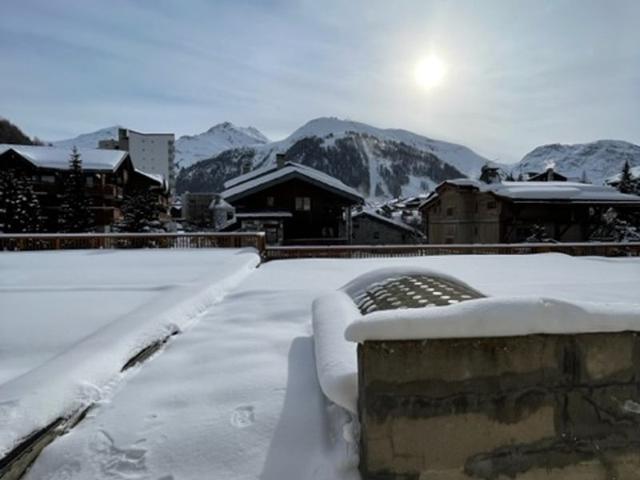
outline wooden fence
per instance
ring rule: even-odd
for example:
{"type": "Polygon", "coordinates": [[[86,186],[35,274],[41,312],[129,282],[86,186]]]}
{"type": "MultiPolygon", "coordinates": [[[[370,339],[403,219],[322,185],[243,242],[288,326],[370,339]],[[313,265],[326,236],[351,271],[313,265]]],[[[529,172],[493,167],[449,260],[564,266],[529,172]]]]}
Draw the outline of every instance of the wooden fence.
{"type": "Polygon", "coordinates": [[[76,234],[0,234],[0,250],[14,250],[18,251],[29,250],[88,249],[143,248],[230,248],[255,247],[262,253],[265,248],[265,235],[261,232],[241,233],[148,233],[86,234],[82,233],[76,234]]]}
{"type": "Polygon", "coordinates": [[[304,246],[266,246],[265,234],[261,232],[240,232],[236,233],[134,233],[80,234],[0,234],[0,251],[5,250],[107,249],[124,248],[231,248],[254,247],[260,252],[265,261],[283,259],[308,258],[362,258],[446,255],[461,255],[496,254],[505,255],[555,252],[578,256],[640,256],[640,242],[628,243],[607,242],[579,243],[524,243],[520,244],[422,245],[354,245],[332,246],[326,245],[304,246]]]}
{"type": "Polygon", "coordinates": [[[630,243],[611,243],[543,243],[509,244],[438,245],[410,245],[358,246],[354,245],[344,246],[297,246],[267,247],[263,256],[267,260],[302,258],[366,258],[389,257],[427,256],[436,255],[467,255],[490,254],[502,255],[529,254],[555,252],[578,256],[640,256],[640,242],[630,243]]]}

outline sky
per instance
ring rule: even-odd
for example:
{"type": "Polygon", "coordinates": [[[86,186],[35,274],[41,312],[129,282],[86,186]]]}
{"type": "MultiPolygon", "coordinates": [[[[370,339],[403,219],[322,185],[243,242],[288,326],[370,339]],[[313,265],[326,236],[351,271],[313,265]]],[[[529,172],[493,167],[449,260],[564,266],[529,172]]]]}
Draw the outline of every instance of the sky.
{"type": "Polygon", "coordinates": [[[640,1],[634,0],[401,0],[389,1],[367,0],[181,0],[3,0],[0,18],[0,113],[29,134],[51,142],[117,124],[145,132],[199,133],[222,121],[254,126],[276,141],[315,117],[332,116],[360,121],[384,128],[402,128],[437,139],[460,143],[493,160],[515,162],[536,146],[549,143],[577,143],[609,138],[640,143],[640,1]],[[415,67],[421,59],[434,55],[441,60],[447,70],[440,84],[427,89],[415,81],[415,67]]]}

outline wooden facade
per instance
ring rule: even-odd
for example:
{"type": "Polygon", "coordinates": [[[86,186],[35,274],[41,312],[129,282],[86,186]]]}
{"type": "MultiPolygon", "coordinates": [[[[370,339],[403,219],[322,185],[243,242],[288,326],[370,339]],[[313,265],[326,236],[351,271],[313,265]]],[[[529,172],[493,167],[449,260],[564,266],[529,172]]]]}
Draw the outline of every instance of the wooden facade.
{"type": "MultiPolygon", "coordinates": [[[[282,244],[325,244],[329,243],[342,244],[349,243],[350,221],[350,209],[354,202],[346,199],[316,185],[311,184],[301,179],[293,179],[286,182],[271,186],[242,198],[231,202],[236,209],[237,214],[253,212],[291,212],[291,217],[281,219],[282,244]]],[[[251,217],[255,224],[257,216],[251,217]]]]}
{"type": "MultiPolygon", "coordinates": [[[[128,154],[115,168],[89,168],[82,166],[85,179],[86,191],[95,229],[104,231],[109,230],[110,226],[122,218],[121,207],[126,195],[145,190],[150,190],[158,196],[158,201],[164,205],[168,205],[168,190],[163,182],[152,178],[146,174],[136,171],[128,154]]],[[[59,232],[59,221],[64,184],[67,170],[62,168],[36,165],[16,151],[10,148],[0,154],[0,171],[13,171],[15,175],[28,177],[39,200],[42,218],[42,229],[47,232],[59,232]]]]}
{"type": "Polygon", "coordinates": [[[336,180],[323,182],[323,178],[331,179],[320,172],[316,175],[310,168],[288,163],[270,171],[268,181],[262,182],[253,178],[246,182],[247,189],[242,184],[222,193],[222,197],[234,206],[240,229],[265,231],[268,243],[293,245],[298,244],[350,244],[351,234],[351,207],[362,202],[361,196],[336,180]],[[282,175],[278,175],[281,168],[282,175]]]}
{"type": "Polygon", "coordinates": [[[352,240],[354,245],[388,245],[411,244],[422,243],[420,233],[408,225],[404,225],[400,223],[402,221],[387,218],[380,214],[367,211],[361,211],[354,215],[352,219],[352,240]]]}

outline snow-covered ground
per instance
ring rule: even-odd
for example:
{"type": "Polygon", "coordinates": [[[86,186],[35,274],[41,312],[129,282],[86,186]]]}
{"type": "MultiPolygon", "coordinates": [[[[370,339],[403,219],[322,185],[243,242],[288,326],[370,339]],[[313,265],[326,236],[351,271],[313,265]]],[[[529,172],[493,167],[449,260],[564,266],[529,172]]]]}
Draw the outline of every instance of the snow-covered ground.
{"type": "Polygon", "coordinates": [[[221,298],[226,290],[236,285],[260,262],[255,250],[203,250],[85,251],[0,253],[0,300],[2,319],[0,326],[0,456],[10,449],[16,441],[61,415],[77,409],[82,403],[100,397],[100,389],[113,378],[128,359],[143,347],[175,330],[182,329],[197,315],[221,298]]]}
{"type": "MultiPolygon", "coordinates": [[[[310,305],[315,298],[332,292],[359,275],[377,268],[405,266],[431,268],[456,277],[487,295],[539,295],[566,301],[584,301],[629,304],[638,302],[637,289],[640,284],[640,259],[574,258],[557,254],[524,256],[468,256],[349,260],[313,259],[269,262],[256,270],[222,300],[209,309],[194,326],[170,342],[163,352],[125,379],[75,429],[46,448],[30,472],[28,479],[111,479],[115,478],[167,480],[212,478],[229,479],[357,479],[357,455],[349,438],[350,416],[324,398],[317,379],[310,305]]],[[[338,364],[343,369],[355,360],[355,346],[338,334],[333,341],[345,343],[336,349],[327,348],[327,355],[353,355],[338,364]]],[[[332,373],[332,362],[325,362],[325,373],[332,373]]]]}

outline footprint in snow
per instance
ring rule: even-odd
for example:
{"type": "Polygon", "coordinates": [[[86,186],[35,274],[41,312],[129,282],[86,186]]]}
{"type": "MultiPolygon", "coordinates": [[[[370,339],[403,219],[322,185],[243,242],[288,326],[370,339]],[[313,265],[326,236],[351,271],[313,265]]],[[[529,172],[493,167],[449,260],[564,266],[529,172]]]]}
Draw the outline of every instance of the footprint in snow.
{"type": "Polygon", "coordinates": [[[232,414],[230,419],[230,423],[237,428],[245,428],[249,426],[255,422],[254,406],[240,406],[235,409],[232,414]]]}

